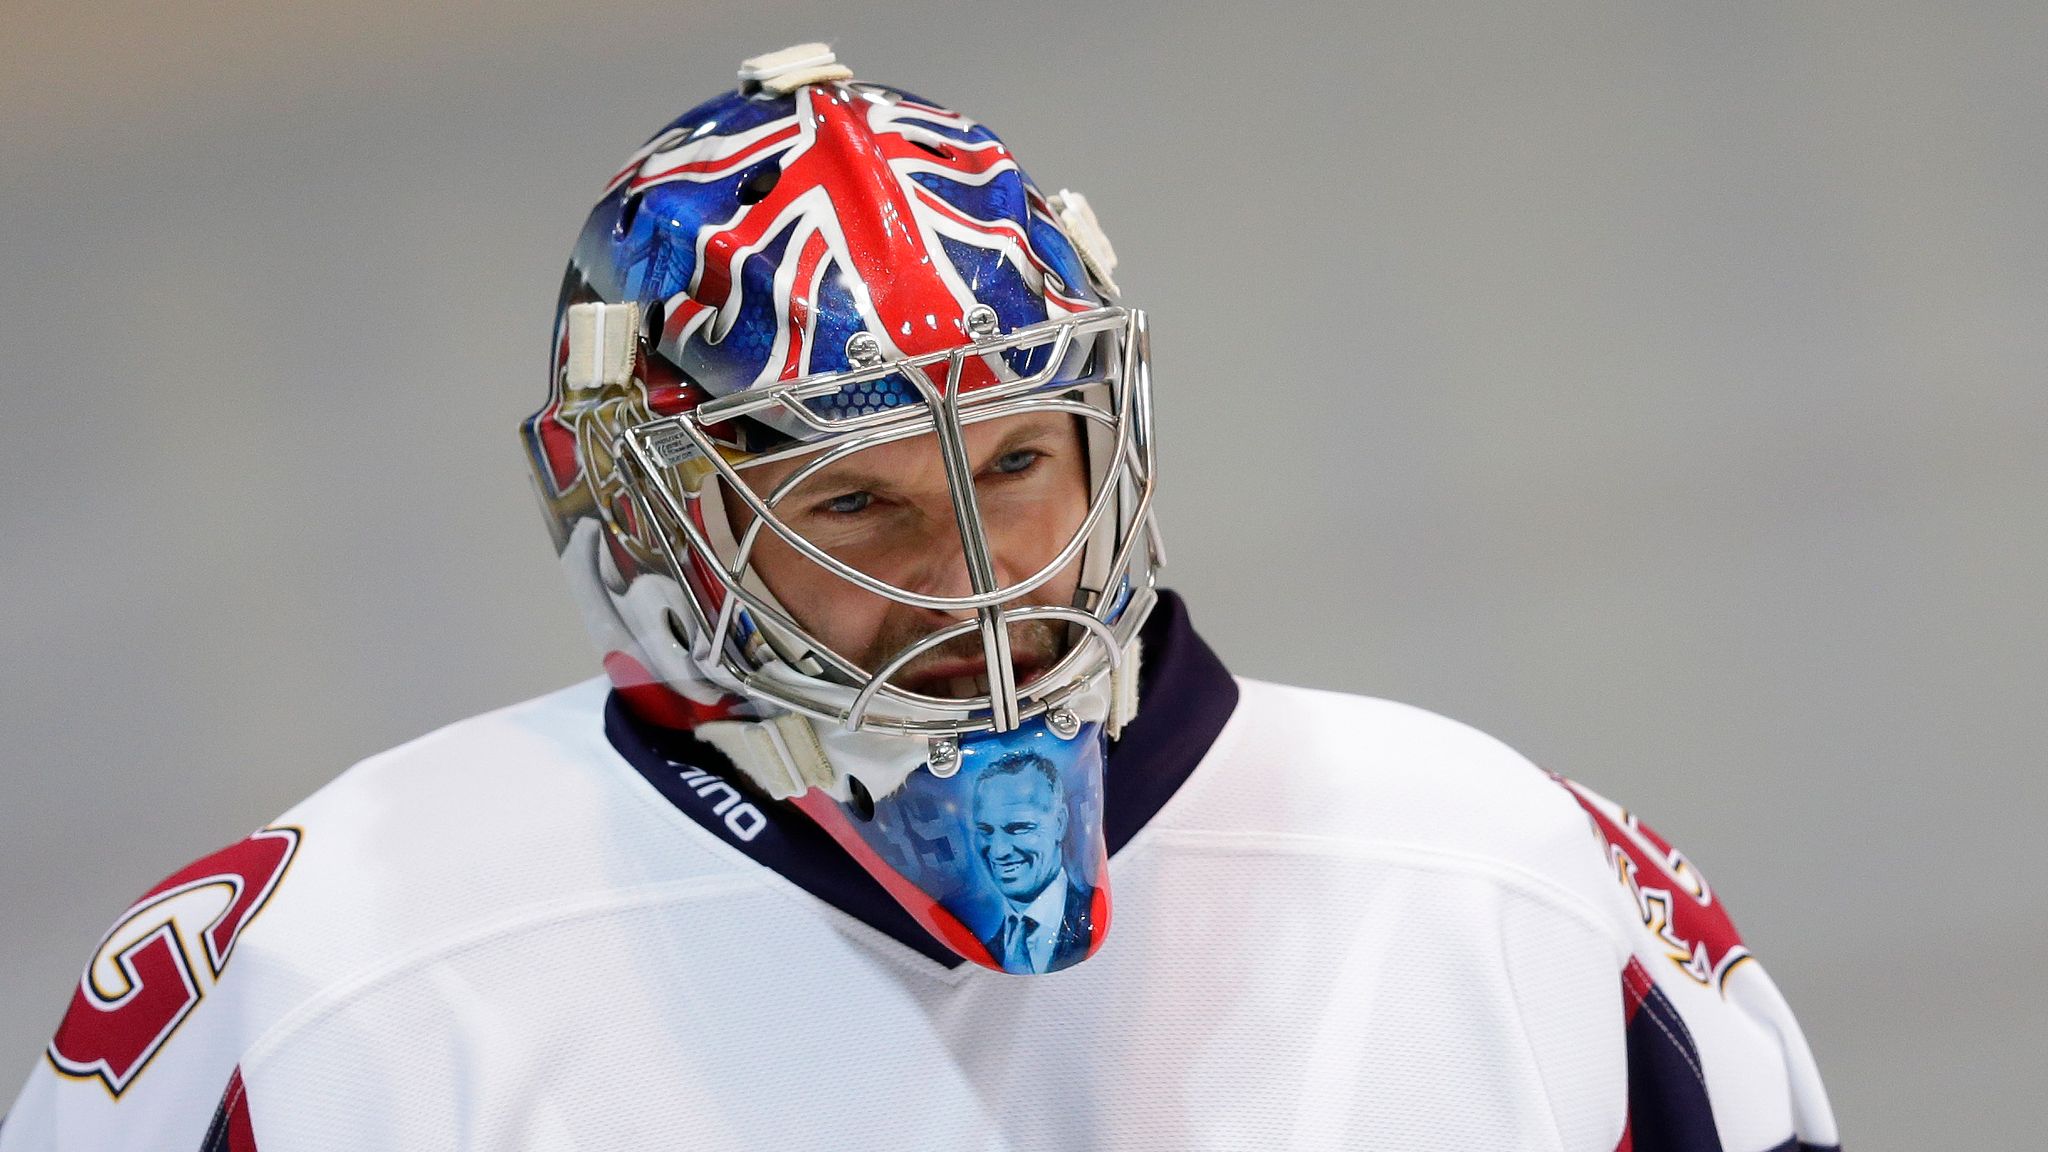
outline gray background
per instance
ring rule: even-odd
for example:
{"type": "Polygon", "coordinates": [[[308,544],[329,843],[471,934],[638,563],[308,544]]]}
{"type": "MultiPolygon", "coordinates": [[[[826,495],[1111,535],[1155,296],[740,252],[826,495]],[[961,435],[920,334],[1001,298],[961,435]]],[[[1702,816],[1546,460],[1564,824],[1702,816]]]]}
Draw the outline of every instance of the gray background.
{"type": "Polygon", "coordinates": [[[954,104],[1003,132],[1041,184],[1086,190],[1119,249],[1127,298],[1154,311],[1172,582],[1240,673],[1403,698],[1467,720],[1639,809],[1703,865],[1802,1016],[1856,1149],[2031,1145],[2040,1138],[2047,913],[2034,842],[2048,802],[2039,749],[2048,685],[2048,453],[2047,10],[2036,0],[1999,4],[1233,4],[586,4],[419,7],[401,0],[189,6],[13,0],[0,10],[0,685],[0,1101],[32,1063],[99,931],[152,880],[268,819],[359,757],[471,712],[532,695],[595,671],[530,497],[513,427],[538,402],[555,286],[577,223],[618,161],[666,118],[729,83],[739,57],[809,37],[829,37],[858,72],[954,104]]]}

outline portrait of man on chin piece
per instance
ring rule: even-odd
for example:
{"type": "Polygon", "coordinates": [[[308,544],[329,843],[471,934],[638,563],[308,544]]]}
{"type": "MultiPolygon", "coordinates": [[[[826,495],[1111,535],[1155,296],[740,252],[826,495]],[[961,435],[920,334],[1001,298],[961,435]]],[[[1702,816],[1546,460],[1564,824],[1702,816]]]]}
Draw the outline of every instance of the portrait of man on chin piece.
{"type": "Polygon", "coordinates": [[[972,824],[975,856],[1005,906],[998,931],[983,942],[1007,972],[1043,973],[1067,967],[1086,956],[1091,938],[1089,911],[1095,892],[1068,872],[1063,849],[1068,822],[1067,799],[1057,768],[1049,758],[1022,750],[993,761],[978,775],[973,794],[972,824]]]}

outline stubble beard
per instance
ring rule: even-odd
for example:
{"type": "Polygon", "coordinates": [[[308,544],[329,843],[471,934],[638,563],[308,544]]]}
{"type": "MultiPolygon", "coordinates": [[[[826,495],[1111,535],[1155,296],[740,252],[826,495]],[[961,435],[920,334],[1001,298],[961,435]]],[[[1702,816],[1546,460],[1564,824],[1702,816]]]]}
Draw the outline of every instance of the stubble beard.
{"type": "MultiPolygon", "coordinates": [[[[889,684],[909,691],[940,698],[963,699],[989,694],[981,634],[976,630],[954,638],[920,654],[890,678],[889,684]],[[934,675],[934,670],[950,664],[974,664],[977,671],[967,674],[934,675]]],[[[1010,623],[1008,627],[1012,666],[1020,689],[1052,668],[1067,651],[1069,625],[1057,620],[1037,619],[1010,623]]],[[[864,664],[868,669],[878,669],[907,647],[937,630],[917,620],[907,619],[888,625],[870,648],[864,664]]]]}

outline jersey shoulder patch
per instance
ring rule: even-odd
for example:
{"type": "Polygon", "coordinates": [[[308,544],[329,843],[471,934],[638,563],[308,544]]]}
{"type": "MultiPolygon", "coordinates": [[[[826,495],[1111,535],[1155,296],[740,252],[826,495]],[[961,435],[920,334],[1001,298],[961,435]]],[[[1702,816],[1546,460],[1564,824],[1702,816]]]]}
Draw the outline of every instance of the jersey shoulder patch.
{"type": "Polygon", "coordinates": [[[200,859],[165,878],[129,907],[95,948],[67,1010],[45,1053],[51,1066],[64,1077],[97,1080],[117,1099],[135,1080],[224,976],[240,935],[263,910],[286,875],[303,837],[297,826],[273,826],[200,859]]]}
{"type": "Polygon", "coordinates": [[[1553,773],[1551,778],[1568,791],[1586,813],[1617,880],[1633,902],[1652,951],[1694,983],[1723,991],[1729,973],[1752,957],[1724,906],[1717,898],[1704,876],[1682,853],[1630,811],[1571,780],[1553,773]]]}

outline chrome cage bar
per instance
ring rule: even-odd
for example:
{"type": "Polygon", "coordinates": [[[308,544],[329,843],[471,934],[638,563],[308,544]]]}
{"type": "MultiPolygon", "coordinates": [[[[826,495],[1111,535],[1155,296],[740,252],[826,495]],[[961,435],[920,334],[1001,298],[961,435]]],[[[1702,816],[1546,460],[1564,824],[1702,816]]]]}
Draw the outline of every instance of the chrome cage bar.
{"type": "Polygon", "coordinates": [[[1009,730],[1054,706],[1100,674],[1076,674],[1086,652],[1100,644],[1105,669],[1115,669],[1156,595],[1152,576],[1161,559],[1152,507],[1155,467],[1149,389],[1148,333],[1142,312],[1105,307],[950,349],[721,398],[680,415],[644,422],[621,433],[618,454],[638,475],[634,491],[655,493],[661,514],[649,519],[678,533],[725,592],[716,620],[707,619],[668,530],[653,533],[713,658],[751,691],[800,713],[852,728],[923,736],[1009,730]],[[836,559],[781,522],[773,508],[803,480],[855,451],[929,432],[938,438],[974,593],[960,597],[934,597],[889,584],[836,559]],[[966,424],[1033,411],[1062,411],[1112,427],[1113,446],[1083,521],[1061,551],[1039,571],[1010,585],[998,586],[981,521],[962,432],[966,424]],[[785,610],[744,586],[753,548],[763,526],[829,573],[866,591],[910,606],[976,615],[934,632],[898,651],[878,670],[863,669],[813,636],[785,610]],[[805,694],[735,660],[732,630],[742,606],[763,623],[799,637],[817,659],[856,689],[851,703],[835,703],[832,693],[805,694]],[[1135,499],[1090,608],[1004,605],[1050,581],[1085,549],[1128,481],[1135,499]],[[754,515],[729,564],[688,514],[685,497],[663,479],[665,471],[692,460],[703,462],[754,515]],[[932,697],[887,682],[914,658],[962,635],[980,633],[990,691],[967,699],[932,697]],[[1082,629],[1081,641],[1034,682],[1054,687],[1023,694],[1010,659],[1008,625],[1040,619],[1059,619],[1082,629]],[[734,465],[709,433],[714,425],[774,409],[820,436],[734,465]],[[916,387],[923,403],[840,418],[822,417],[803,403],[855,384],[896,374],[916,387]],[[958,385],[968,359],[1044,345],[1052,348],[1042,369],[963,394],[958,385]],[[1093,372],[1078,380],[1055,379],[1079,339],[1105,339],[1118,351],[1113,372],[1100,356],[1093,372]],[[766,462],[817,453],[763,498],[741,473],[766,462]],[[1065,397],[1066,392],[1106,385],[1112,411],[1065,397]],[[946,717],[935,720],[876,713],[877,701],[888,701],[904,712],[946,717]],[[945,365],[944,387],[934,387],[924,368],[945,365]],[[1142,576],[1132,581],[1139,545],[1147,549],[1142,576]],[[1057,388],[1058,396],[1031,395],[1057,388]]]}

